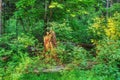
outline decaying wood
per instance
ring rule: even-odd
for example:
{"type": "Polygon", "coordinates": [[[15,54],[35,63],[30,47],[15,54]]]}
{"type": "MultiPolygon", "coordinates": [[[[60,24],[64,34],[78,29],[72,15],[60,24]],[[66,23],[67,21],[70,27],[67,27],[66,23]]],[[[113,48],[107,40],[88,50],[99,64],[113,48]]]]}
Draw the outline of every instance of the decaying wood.
{"type": "Polygon", "coordinates": [[[3,61],[8,61],[10,57],[8,56],[4,56],[0,59],[3,61]]]}
{"type": "Polygon", "coordinates": [[[43,69],[42,72],[58,72],[62,70],[63,70],[67,69],[63,66],[57,66],[53,67],[49,69],[43,69]]]}
{"type": "Polygon", "coordinates": [[[53,45],[53,47],[57,47],[56,36],[55,32],[52,30],[50,31],[51,37],[51,41],[53,45]]]}
{"type": "Polygon", "coordinates": [[[93,44],[88,44],[82,43],[78,45],[80,45],[80,46],[86,49],[87,47],[87,49],[91,49],[95,47],[95,45],[93,44]]]}
{"type": "Polygon", "coordinates": [[[56,40],[56,36],[54,31],[52,30],[48,32],[46,32],[46,35],[44,37],[44,50],[45,52],[49,51],[53,51],[53,50],[57,45],[56,40]]]}
{"type": "Polygon", "coordinates": [[[55,48],[57,47],[56,36],[54,31],[52,30],[48,31],[50,32],[46,32],[46,35],[44,37],[44,57],[47,59],[54,59],[55,61],[60,63],[60,60],[59,60],[57,55],[56,52],[55,48]],[[45,54],[48,52],[50,54],[45,54]]]}
{"type": "MultiPolygon", "coordinates": [[[[68,66],[70,64],[65,64],[67,65],[62,66],[64,65],[56,66],[52,66],[49,68],[43,68],[40,70],[37,68],[36,68],[31,72],[34,73],[38,74],[42,72],[44,73],[47,73],[52,72],[50,73],[54,72],[67,71],[73,70],[75,68],[68,66]]],[[[79,64],[80,65],[74,64],[72,64],[73,66],[79,68],[77,69],[85,70],[89,70],[93,68],[94,66],[95,65],[100,64],[98,62],[90,61],[88,62],[87,62],[86,66],[82,66],[79,64]]],[[[27,73],[30,73],[28,70],[27,73]]]]}
{"type": "Polygon", "coordinates": [[[44,50],[45,52],[50,51],[52,50],[53,46],[51,41],[51,37],[52,35],[48,32],[46,32],[46,35],[44,37],[44,50]]]}

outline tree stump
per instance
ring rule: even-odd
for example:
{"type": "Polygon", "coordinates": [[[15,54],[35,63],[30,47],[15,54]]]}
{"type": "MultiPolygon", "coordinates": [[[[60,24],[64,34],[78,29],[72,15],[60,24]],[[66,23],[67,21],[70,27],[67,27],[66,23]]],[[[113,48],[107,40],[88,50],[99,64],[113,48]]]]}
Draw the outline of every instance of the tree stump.
{"type": "Polygon", "coordinates": [[[52,30],[48,31],[50,32],[46,32],[46,35],[44,37],[44,54],[45,58],[49,59],[47,60],[51,59],[55,59],[56,62],[60,62],[60,61],[57,56],[55,48],[57,47],[56,38],[55,32],[52,30]],[[47,53],[48,53],[48,54],[47,55],[47,53]]]}
{"type": "Polygon", "coordinates": [[[46,35],[44,37],[44,50],[45,52],[50,51],[54,50],[52,49],[56,47],[57,47],[56,38],[55,32],[52,30],[48,31],[50,32],[46,32],[46,35]]]}

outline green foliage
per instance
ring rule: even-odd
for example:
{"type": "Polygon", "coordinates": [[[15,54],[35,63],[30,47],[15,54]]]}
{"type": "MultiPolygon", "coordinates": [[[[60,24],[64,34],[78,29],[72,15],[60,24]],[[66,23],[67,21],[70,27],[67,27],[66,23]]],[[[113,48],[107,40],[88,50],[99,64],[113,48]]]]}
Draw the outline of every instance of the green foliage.
{"type": "Polygon", "coordinates": [[[70,62],[77,64],[79,64],[85,61],[88,56],[88,52],[84,49],[81,47],[77,47],[73,44],[68,42],[65,42],[63,45],[62,43],[60,44],[59,45],[56,50],[59,57],[62,61],[64,63],[72,63],[70,62]]]}
{"type": "Polygon", "coordinates": [[[72,34],[71,36],[72,29],[69,27],[68,27],[66,23],[59,24],[59,23],[54,22],[52,23],[51,23],[53,30],[55,30],[57,38],[58,36],[60,40],[63,41],[72,40],[72,34]]]}
{"type": "Polygon", "coordinates": [[[34,4],[36,0],[28,0],[30,1],[24,0],[20,0],[20,1],[16,3],[17,8],[23,8],[23,9],[27,7],[28,6],[34,5],[34,4]]]}
{"type": "Polygon", "coordinates": [[[120,4],[120,3],[115,3],[117,4],[113,4],[109,9],[109,13],[113,14],[117,11],[118,12],[120,12],[119,8],[120,4]]]}
{"type": "MultiPolygon", "coordinates": [[[[10,1],[7,0],[3,1],[5,4],[4,13],[5,13],[3,17],[6,21],[2,24],[4,25],[3,29],[4,33],[0,38],[0,80],[28,80],[26,79],[33,80],[119,80],[120,73],[119,69],[120,63],[120,40],[119,42],[120,36],[120,13],[119,6],[120,4],[113,1],[113,4],[107,9],[105,6],[107,1],[101,0],[61,0],[59,1],[55,0],[51,0],[51,1],[50,5],[48,5],[47,13],[48,23],[45,23],[44,16],[45,18],[45,6],[44,8],[45,2],[42,0],[19,0],[15,1],[15,0],[10,1]],[[57,47],[55,51],[56,54],[61,63],[56,62],[54,59],[50,58],[49,63],[44,57],[43,45],[41,45],[43,41],[43,34],[45,29],[44,26],[46,25],[50,28],[55,31],[57,39],[57,47]],[[58,65],[59,64],[64,64],[68,67],[72,67],[72,70],[68,71],[63,71],[56,73],[45,73],[39,72],[45,68],[50,68],[54,65],[58,65]],[[80,43],[91,43],[95,44],[92,50],[90,46],[85,46],[85,50],[80,43]],[[11,13],[5,11],[9,11],[8,9],[12,10],[11,13]],[[90,54],[96,54],[96,57],[95,57],[90,54]],[[87,47],[90,47],[90,49],[86,50],[87,47]],[[108,17],[106,15],[108,10],[108,17]],[[8,2],[9,4],[11,6],[8,6],[8,2]],[[32,54],[32,56],[28,55],[32,54]]],[[[46,0],[46,1],[50,1],[50,0],[46,0]]]]}
{"type": "Polygon", "coordinates": [[[29,0],[18,0],[20,1],[16,2],[16,12],[15,10],[14,15],[18,22],[17,23],[18,25],[19,23],[22,28],[23,26],[23,31],[25,32],[29,32],[33,31],[34,28],[37,28],[35,27],[37,23],[41,21],[40,17],[41,19],[41,16],[45,15],[42,13],[44,13],[42,3],[35,0],[27,1],[29,0]],[[41,3],[41,5],[37,6],[39,5],[35,3],[41,3]]]}
{"type": "MultiPolygon", "coordinates": [[[[21,58],[19,57],[17,57],[18,61],[17,59],[17,63],[14,61],[9,61],[7,65],[2,68],[4,71],[6,66],[7,70],[4,72],[0,72],[3,74],[3,78],[1,79],[14,80],[18,80],[22,73],[23,74],[24,73],[28,65],[29,64],[33,61],[28,57],[27,58],[26,54],[22,55],[21,58]],[[11,73],[12,73],[12,74],[11,75],[11,73]]],[[[15,56],[14,55],[14,57],[15,57],[15,56]]]]}
{"type": "Polygon", "coordinates": [[[120,64],[119,62],[120,60],[120,48],[119,50],[120,45],[120,41],[111,40],[107,39],[104,40],[100,41],[99,41],[96,47],[97,55],[97,59],[98,57],[100,61],[101,60],[106,63],[107,61],[107,64],[112,64],[110,65],[114,64],[112,65],[119,64],[120,64]]]}
{"type": "Polygon", "coordinates": [[[19,48],[21,47],[22,48],[23,46],[23,49],[27,48],[29,46],[35,46],[35,43],[37,43],[37,41],[34,37],[30,35],[30,36],[24,34],[20,34],[22,35],[18,36],[18,41],[17,41],[19,45],[18,44],[19,48]]]}
{"type": "Polygon", "coordinates": [[[111,65],[106,65],[106,64],[99,64],[93,67],[91,71],[95,72],[96,75],[105,76],[106,75],[106,76],[111,76],[112,79],[114,79],[116,77],[116,78],[119,78],[119,75],[118,75],[119,74],[118,68],[114,66],[111,65]],[[112,75],[112,76],[111,75],[112,75]]]}
{"type": "Polygon", "coordinates": [[[1,57],[3,55],[8,55],[13,53],[13,51],[16,51],[16,45],[15,47],[16,43],[16,39],[17,41],[16,36],[13,32],[12,34],[2,36],[0,39],[0,50],[1,48],[0,53],[1,57]],[[15,45],[12,45],[13,44],[15,45]]]}
{"type": "Polygon", "coordinates": [[[87,18],[84,16],[83,15],[82,20],[78,19],[71,20],[69,24],[70,26],[73,30],[71,36],[72,34],[72,41],[79,43],[90,43],[90,37],[91,37],[88,32],[88,27],[89,29],[88,25],[89,21],[92,21],[90,20],[88,21],[87,19],[89,16],[87,16],[87,18]],[[85,35],[82,35],[83,34],[85,35]]]}
{"type": "MultiPolygon", "coordinates": [[[[29,46],[35,46],[35,44],[37,41],[32,35],[30,36],[23,34],[21,34],[21,35],[17,37],[15,34],[16,33],[12,33],[8,35],[4,35],[0,40],[0,48],[4,50],[10,50],[10,52],[13,51],[13,52],[16,51],[17,53],[17,50],[22,50],[20,51],[24,50],[29,46]]],[[[4,54],[3,52],[2,54],[4,54]]]]}
{"type": "Polygon", "coordinates": [[[16,32],[17,22],[17,20],[13,18],[12,18],[7,21],[6,22],[5,27],[6,25],[5,32],[7,33],[11,33],[16,32]]]}
{"type": "Polygon", "coordinates": [[[62,9],[63,9],[63,4],[59,4],[58,2],[52,2],[49,6],[49,8],[57,8],[55,7],[62,9]]]}
{"type": "Polygon", "coordinates": [[[113,40],[118,40],[120,37],[119,36],[120,32],[119,34],[120,29],[119,26],[120,25],[119,20],[120,22],[119,17],[120,15],[117,11],[116,13],[114,13],[113,17],[108,18],[107,20],[103,17],[99,18],[95,18],[94,21],[94,22],[91,26],[90,28],[89,26],[89,31],[92,36],[91,42],[92,41],[94,43],[96,43],[96,41],[104,39],[106,37],[113,40]]]}
{"type": "Polygon", "coordinates": [[[44,29],[43,31],[44,28],[43,29],[44,26],[43,20],[38,21],[36,24],[35,22],[35,26],[32,28],[31,33],[32,34],[36,37],[42,37],[42,36],[44,32],[44,29]]]}

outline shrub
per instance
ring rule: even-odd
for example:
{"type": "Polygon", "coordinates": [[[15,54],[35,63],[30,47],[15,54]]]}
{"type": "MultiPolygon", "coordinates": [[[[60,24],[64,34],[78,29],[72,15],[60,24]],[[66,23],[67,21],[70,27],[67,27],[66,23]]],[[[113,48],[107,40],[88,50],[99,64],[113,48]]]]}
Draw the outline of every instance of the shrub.
{"type": "Polygon", "coordinates": [[[34,37],[34,36],[22,34],[19,36],[18,35],[18,39],[19,49],[21,47],[22,48],[23,46],[23,49],[27,48],[29,46],[35,46],[35,43],[37,43],[37,41],[34,37]]]}
{"type": "Polygon", "coordinates": [[[120,62],[120,48],[119,50],[120,45],[120,41],[119,40],[115,41],[117,40],[104,39],[106,40],[99,41],[96,47],[97,58],[103,62],[107,63],[106,62],[108,63],[106,64],[118,64],[119,63],[120,65],[119,60],[120,62]]]}
{"type": "Polygon", "coordinates": [[[118,67],[115,65],[108,65],[103,63],[99,63],[101,64],[98,64],[94,66],[93,67],[91,70],[91,72],[94,72],[94,74],[101,77],[102,78],[104,78],[101,80],[105,79],[103,80],[110,80],[108,79],[113,80],[119,80],[120,74],[118,67]],[[109,75],[110,78],[108,78],[109,75]]]}
{"type": "Polygon", "coordinates": [[[64,62],[62,63],[68,63],[72,62],[77,63],[82,63],[85,59],[86,61],[87,55],[88,57],[88,53],[84,48],[80,47],[77,47],[71,43],[67,42],[63,44],[61,42],[57,48],[57,53],[62,61],[64,62]]]}
{"type": "Polygon", "coordinates": [[[58,39],[63,41],[72,40],[72,34],[71,36],[72,30],[70,27],[68,27],[66,23],[63,23],[59,24],[61,23],[52,22],[51,24],[53,29],[56,33],[56,35],[58,38],[58,39]]]}
{"type": "Polygon", "coordinates": [[[104,37],[106,37],[110,39],[116,40],[120,39],[120,27],[119,29],[120,23],[119,24],[120,20],[120,13],[116,12],[116,14],[115,12],[113,16],[108,18],[107,20],[103,17],[99,18],[95,18],[94,21],[94,22],[89,29],[89,31],[91,35],[92,37],[93,35],[93,39],[90,41],[95,42],[96,42],[96,41],[104,39],[104,37]]]}

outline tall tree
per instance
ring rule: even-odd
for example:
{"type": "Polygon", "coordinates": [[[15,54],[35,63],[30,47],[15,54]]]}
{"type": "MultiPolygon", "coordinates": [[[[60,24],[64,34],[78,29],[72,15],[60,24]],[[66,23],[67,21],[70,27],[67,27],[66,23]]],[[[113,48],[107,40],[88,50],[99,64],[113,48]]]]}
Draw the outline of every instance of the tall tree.
{"type": "Polygon", "coordinates": [[[48,26],[49,18],[50,18],[49,13],[50,9],[49,8],[50,3],[51,5],[51,0],[44,0],[44,7],[45,11],[44,16],[44,33],[45,33],[48,26]]]}

